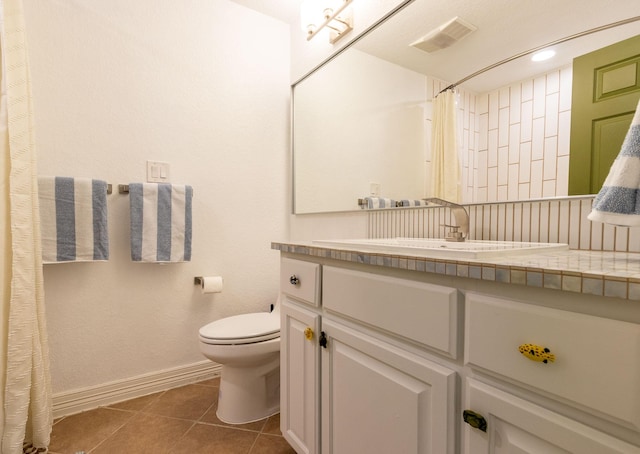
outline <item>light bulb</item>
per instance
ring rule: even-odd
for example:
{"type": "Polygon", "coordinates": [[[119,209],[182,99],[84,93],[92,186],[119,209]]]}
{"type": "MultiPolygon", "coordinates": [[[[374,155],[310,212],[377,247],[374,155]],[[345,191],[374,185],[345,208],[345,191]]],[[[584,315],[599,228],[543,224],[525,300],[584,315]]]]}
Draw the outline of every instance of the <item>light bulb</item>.
{"type": "Polygon", "coordinates": [[[322,12],[323,8],[322,3],[318,0],[304,0],[301,5],[300,10],[301,27],[303,31],[309,34],[313,33],[317,27],[318,23],[322,21],[322,12]]]}

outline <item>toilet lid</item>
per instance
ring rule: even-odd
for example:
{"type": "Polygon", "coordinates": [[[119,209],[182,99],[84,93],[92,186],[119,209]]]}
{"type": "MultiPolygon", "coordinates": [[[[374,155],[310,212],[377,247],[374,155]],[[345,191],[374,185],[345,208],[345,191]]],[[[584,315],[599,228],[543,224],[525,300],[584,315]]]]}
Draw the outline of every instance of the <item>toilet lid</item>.
{"type": "Polygon", "coordinates": [[[278,314],[268,313],[254,313],[237,315],[221,319],[208,324],[199,329],[199,333],[201,340],[206,343],[215,344],[230,344],[253,343],[273,339],[280,336],[280,319],[278,314]]]}

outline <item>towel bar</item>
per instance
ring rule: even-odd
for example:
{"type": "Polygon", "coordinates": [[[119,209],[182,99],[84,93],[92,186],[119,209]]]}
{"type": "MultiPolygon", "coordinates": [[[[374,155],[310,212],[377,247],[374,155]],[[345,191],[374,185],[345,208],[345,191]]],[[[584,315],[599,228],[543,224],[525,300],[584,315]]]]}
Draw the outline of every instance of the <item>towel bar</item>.
{"type": "Polygon", "coordinates": [[[107,184],[107,194],[112,194],[112,184],[107,184]]]}
{"type": "Polygon", "coordinates": [[[120,194],[128,194],[129,192],[129,185],[125,184],[119,184],[118,186],[118,190],[120,194]]]}

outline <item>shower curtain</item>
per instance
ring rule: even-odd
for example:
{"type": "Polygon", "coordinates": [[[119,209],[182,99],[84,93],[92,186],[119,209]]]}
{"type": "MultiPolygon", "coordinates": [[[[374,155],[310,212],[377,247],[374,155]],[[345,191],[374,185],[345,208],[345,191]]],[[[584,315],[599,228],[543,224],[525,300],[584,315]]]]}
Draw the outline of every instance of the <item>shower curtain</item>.
{"type": "Polygon", "coordinates": [[[51,391],[45,318],[38,201],[30,81],[26,50],[22,0],[0,0],[0,47],[1,57],[0,138],[2,162],[0,166],[0,205],[3,233],[0,242],[2,253],[0,276],[2,283],[2,326],[0,330],[2,351],[1,373],[3,400],[1,454],[23,453],[23,442],[27,441],[28,452],[44,452],[48,448],[52,423],[51,391]]]}
{"type": "Polygon", "coordinates": [[[431,196],[441,198],[453,202],[460,202],[460,172],[459,167],[456,126],[456,105],[455,101],[456,95],[454,91],[449,89],[437,95],[433,101],[433,111],[431,145],[431,183],[430,188],[431,196]]]}

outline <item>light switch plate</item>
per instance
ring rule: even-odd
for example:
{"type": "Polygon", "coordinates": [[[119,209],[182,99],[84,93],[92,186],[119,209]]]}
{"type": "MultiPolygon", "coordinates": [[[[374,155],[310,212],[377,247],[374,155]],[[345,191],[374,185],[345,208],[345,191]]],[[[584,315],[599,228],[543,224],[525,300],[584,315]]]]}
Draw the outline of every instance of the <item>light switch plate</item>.
{"type": "Polygon", "coordinates": [[[152,161],[147,161],[147,182],[169,182],[170,178],[170,164],[166,162],[152,161]]]}

